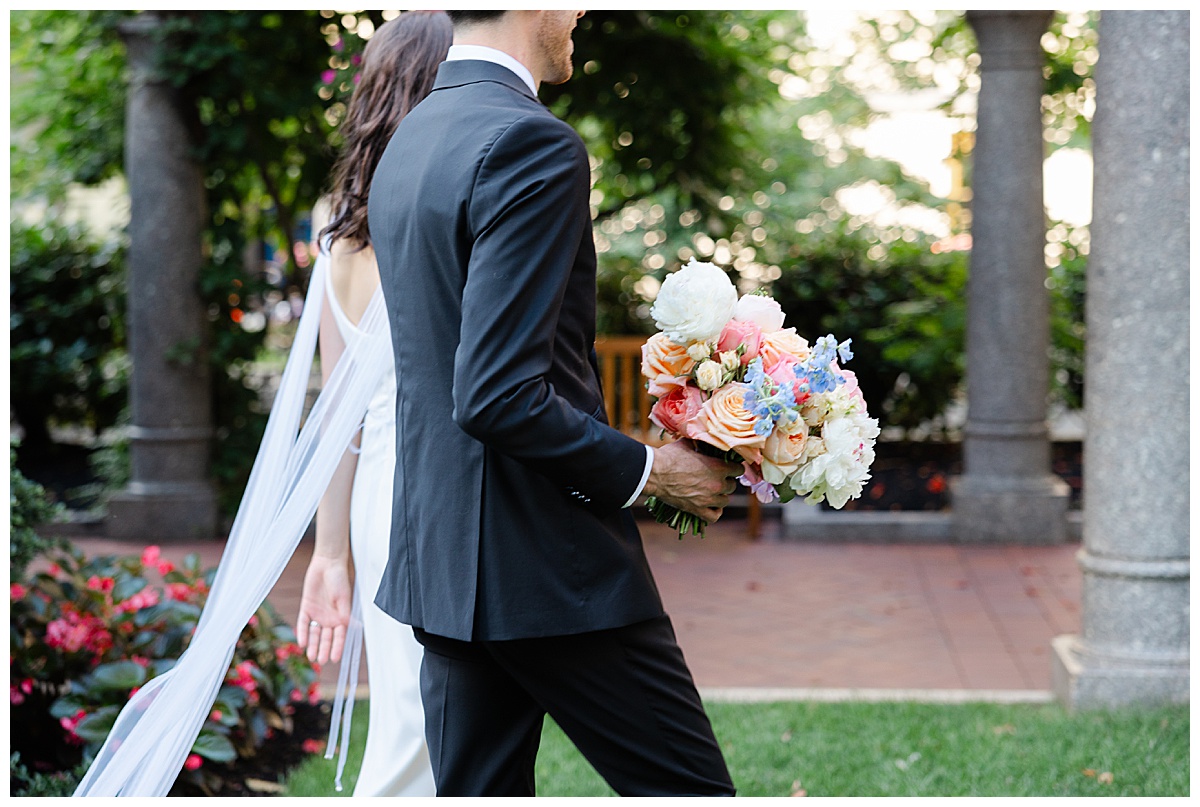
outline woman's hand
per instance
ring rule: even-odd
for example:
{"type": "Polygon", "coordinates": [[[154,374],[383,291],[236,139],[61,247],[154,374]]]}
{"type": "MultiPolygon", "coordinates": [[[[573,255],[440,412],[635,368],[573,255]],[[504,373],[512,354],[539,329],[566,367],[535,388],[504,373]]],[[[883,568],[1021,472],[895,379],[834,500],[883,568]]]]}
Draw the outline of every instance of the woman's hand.
{"type": "Polygon", "coordinates": [[[323,664],[329,661],[340,662],[350,618],[352,601],[352,587],[346,560],[326,558],[314,555],[306,572],[296,628],[297,642],[302,649],[307,648],[308,660],[323,664]]]}

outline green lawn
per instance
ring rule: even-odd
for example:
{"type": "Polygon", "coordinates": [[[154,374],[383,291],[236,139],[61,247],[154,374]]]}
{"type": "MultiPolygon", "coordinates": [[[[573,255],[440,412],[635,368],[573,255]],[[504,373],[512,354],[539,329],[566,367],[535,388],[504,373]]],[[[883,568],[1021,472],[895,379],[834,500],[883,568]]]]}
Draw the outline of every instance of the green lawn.
{"type": "MultiPolygon", "coordinates": [[[[812,796],[1189,796],[1189,708],[1182,706],[1144,711],[1068,714],[1058,706],[1032,706],[827,703],[709,704],[707,708],[741,796],[788,796],[799,787],[812,796]]],[[[593,796],[614,795],[552,721],[547,720],[537,769],[539,796],[593,796]]],[[[333,795],[333,762],[315,756],[288,777],[288,794],[299,796],[333,795]]],[[[356,708],[352,755],[346,767],[344,796],[352,792],[366,730],[366,707],[362,702],[356,708]]]]}

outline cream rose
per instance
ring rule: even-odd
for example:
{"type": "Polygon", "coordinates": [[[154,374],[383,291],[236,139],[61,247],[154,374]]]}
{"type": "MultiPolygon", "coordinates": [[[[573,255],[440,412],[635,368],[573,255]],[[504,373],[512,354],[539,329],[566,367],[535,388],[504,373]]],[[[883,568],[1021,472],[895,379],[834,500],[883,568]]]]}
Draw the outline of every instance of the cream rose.
{"type": "Polygon", "coordinates": [[[652,396],[660,397],[679,387],[684,386],[696,363],[682,346],[674,343],[664,333],[659,333],[649,338],[642,348],[642,373],[650,381],[648,391],[652,396]]]}
{"type": "Polygon", "coordinates": [[[806,453],[806,445],[809,435],[808,425],[801,419],[797,418],[785,427],[777,427],[767,438],[762,450],[762,475],[765,480],[775,485],[779,485],[799,468],[806,453]]]}
{"type": "Polygon", "coordinates": [[[677,344],[686,346],[694,342],[711,340],[718,336],[731,317],[737,302],[737,290],[723,270],[711,263],[692,261],[664,279],[651,311],[657,327],[677,344]]]}
{"type": "Polygon", "coordinates": [[[798,361],[803,362],[807,360],[810,354],[810,349],[806,340],[796,334],[795,328],[789,328],[768,332],[763,331],[759,352],[764,367],[774,367],[784,353],[795,357],[798,361]]]}
{"type": "Polygon", "coordinates": [[[702,390],[709,391],[715,390],[721,384],[724,374],[722,364],[709,360],[701,363],[697,369],[696,377],[696,381],[698,385],[702,390]]]}
{"type": "Polygon", "coordinates": [[[754,433],[755,416],[744,407],[745,394],[751,388],[745,383],[730,383],[715,392],[711,398],[705,402],[696,418],[686,427],[689,438],[706,442],[724,451],[733,450],[749,461],[759,463],[762,459],[761,449],[766,438],[754,433]]]}

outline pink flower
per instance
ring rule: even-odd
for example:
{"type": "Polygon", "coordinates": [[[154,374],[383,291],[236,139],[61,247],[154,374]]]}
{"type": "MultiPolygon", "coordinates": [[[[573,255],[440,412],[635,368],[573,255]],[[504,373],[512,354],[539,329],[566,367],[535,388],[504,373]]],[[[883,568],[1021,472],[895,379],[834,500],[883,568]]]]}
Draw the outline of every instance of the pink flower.
{"type": "Polygon", "coordinates": [[[741,358],[742,365],[748,365],[751,360],[758,356],[762,339],[762,330],[756,323],[734,319],[727,323],[718,338],[717,347],[718,352],[736,351],[740,346],[745,345],[745,351],[741,358]]]}
{"type": "Polygon", "coordinates": [[[18,688],[10,684],[10,705],[19,705],[24,702],[25,698],[18,688]]]}
{"type": "Polygon", "coordinates": [[[252,615],[248,621],[248,626],[254,627],[258,625],[259,621],[256,615],[252,615]]]}
{"type": "Polygon", "coordinates": [[[74,744],[80,744],[84,741],[76,734],[75,729],[79,723],[88,713],[84,710],[80,710],[72,717],[64,717],[60,719],[60,725],[68,732],[68,740],[74,744]]]}
{"type": "Polygon", "coordinates": [[[304,700],[305,695],[301,690],[297,689],[292,689],[289,697],[291,701],[298,702],[304,700]]]}
{"type": "Polygon", "coordinates": [[[148,667],[150,659],[136,655],[132,655],[129,659],[143,668],[148,667]]]}
{"type": "Polygon", "coordinates": [[[298,645],[293,642],[289,642],[280,646],[275,649],[275,654],[277,661],[282,662],[291,656],[300,654],[302,652],[298,645]]]}
{"type": "Polygon", "coordinates": [[[213,709],[210,713],[209,719],[218,722],[222,719],[222,712],[217,709],[213,709]]]}
{"type": "Polygon", "coordinates": [[[166,575],[175,570],[174,564],[169,561],[165,560],[158,563],[157,569],[160,575],[166,575]]]}
{"type": "Polygon", "coordinates": [[[33,687],[34,682],[31,678],[26,678],[20,683],[19,688],[24,694],[31,694],[33,687]]]}
{"type": "Polygon", "coordinates": [[[791,383],[794,397],[797,403],[803,403],[810,395],[801,390],[801,377],[797,373],[800,361],[790,354],[782,353],[775,364],[766,369],[766,373],[773,382],[781,386],[791,383]]]}
{"type": "Polygon", "coordinates": [[[19,600],[24,598],[27,593],[27,589],[19,583],[10,583],[10,600],[19,600]]]}
{"type": "Polygon", "coordinates": [[[160,548],[156,545],[146,546],[141,557],[141,561],[144,566],[152,566],[156,564],[160,557],[160,548]]]}
{"type": "Polygon", "coordinates": [[[203,762],[202,758],[198,755],[193,753],[188,755],[185,761],[184,766],[185,770],[194,771],[198,769],[202,766],[203,762]]]}
{"type": "Polygon", "coordinates": [[[254,678],[253,673],[255,666],[251,661],[247,660],[239,663],[235,667],[227,676],[227,680],[235,686],[241,688],[248,693],[253,696],[257,688],[257,684],[254,678]]]}
{"type": "Polygon", "coordinates": [[[321,753],[324,749],[324,744],[323,742],[313,738],[309,738],[302,742],[302,750],[306,753],[313,753],[311,754],[321,753]]]}
{"type": "Polygon", "coordinates": [[[362,63],[362,56],[356,53],[351,56],[351,63],[356,66],[362,63]]]}
{"type": "Polygon", "coordinates": [[[166,586],[167,594],[170,599],[182,602],[187,601],[192,591],[191,587],[186,584],[180,583],[168,583],[166,586]]]}
{"type": "Polygon", "coordinates": [[[333,84],[336,79],[336,72],[333,70],[324,70],[321,75],[322,82],[327,85],[333,84]]]}
{"type": "Polygon", "coordinates": [[[737,480],[747,486],[760,502],[765,504],[770,503],[779,498],[778,493],[773,485],[763,479],[758,467],[752,463],[743,462],[744,472],[737,480]]]}
{"type": "Polygon", "coordinates": [[[352,77],[352,83],[356,85],[360,82],[361,78],[361,74],[356,72],[352,77]]]}
{"type": "Polygon", "coordinates": [[[49,646],[57,648],[69,653],[77,652],[85,648],[96,653],[102,653],[112,647],[112,638],[103,621],[97,617],[81,615],[73,611],[66,611],[64,617],[54,620],[47,625],[46,642],[49,646]]]}
{"type": "Polygon", "coordinates": [[[86,585],[88,589],[107,593],[113,590],[116,581],[111,577],[107,577],[101,578],[94,575],[87,580],[86,585]]]}
{"type": "Polygon", "coordinates": [[[61,567],[55,563],[51,563],[48,568],[49,574],[53,577],[57,577],[62,571],[61,567]]]}
{"type": "Polygon", "coordinates": [[[684,436],[687,424],[696,417],[704,403],[706,396],[702,390],[689,384],[672,390],[657,401],[649,414],[650,420],[661,428],[678,437],[684,436]]]}
{"type": "Polygon", "coordinates": [[[314,681],[308,688],[308,701],[311,705],[315,705],[320,702],[320,696],[318,684],[314,681]]]}

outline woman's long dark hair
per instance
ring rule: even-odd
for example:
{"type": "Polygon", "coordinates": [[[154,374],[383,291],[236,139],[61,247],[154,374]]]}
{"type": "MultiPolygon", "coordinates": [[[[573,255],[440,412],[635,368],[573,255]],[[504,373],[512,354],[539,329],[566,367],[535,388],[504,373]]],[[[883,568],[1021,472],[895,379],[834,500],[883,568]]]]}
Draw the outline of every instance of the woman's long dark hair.
{"type": "Polygon", "coordinates": [[[364,247],[371,245],[368,227],[367,204],[372,176],[389,141],[403,117],[431,91],[439,64],[445,59],[453,38],[450,18],[442,11],[408,11],[380,26],[365,46],[361,78],[349,102],[346,116],[340,127],[344,145],[332,171],[331,205],[332,221],[319,233],[322,240],[328,235],[331,243],[345,237],[364,247]]]}

